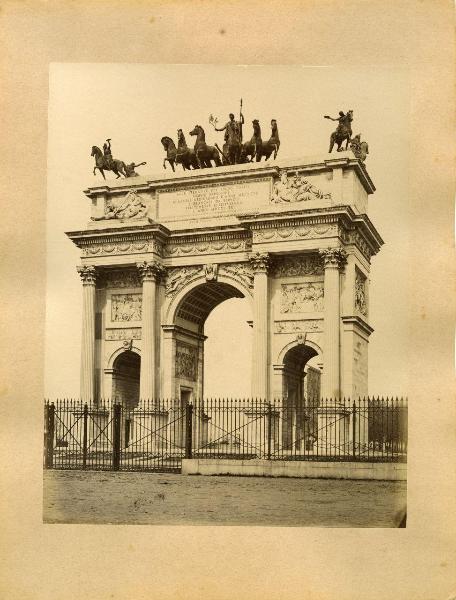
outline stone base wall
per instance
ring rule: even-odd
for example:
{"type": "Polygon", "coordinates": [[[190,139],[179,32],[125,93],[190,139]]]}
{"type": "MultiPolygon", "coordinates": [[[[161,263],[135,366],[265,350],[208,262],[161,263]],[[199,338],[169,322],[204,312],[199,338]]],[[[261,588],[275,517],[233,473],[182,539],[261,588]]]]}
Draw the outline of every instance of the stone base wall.
{"type": "Polygon", "coordinates": [[[402,481],[407,480],[407,465],[403,463],[380,463],[313,461],[272,461],[256,459],[250,460],[215,459],[183,459],[182,464],[182,475],[228,475],[251,476],[288,477],[313,478],[348,479],[402,481]]]}

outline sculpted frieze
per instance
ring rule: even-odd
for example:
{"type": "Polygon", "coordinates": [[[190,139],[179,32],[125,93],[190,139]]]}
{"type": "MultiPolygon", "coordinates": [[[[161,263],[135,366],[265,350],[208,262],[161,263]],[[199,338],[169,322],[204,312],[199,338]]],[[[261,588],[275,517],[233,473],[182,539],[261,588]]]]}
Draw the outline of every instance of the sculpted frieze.
{"type": "Polygon", "coordinates": [[[321,332],[323,329],[323,320],[313,319],[311,320],[287,321],[277,321],[274,323],[275,333],[294,333],[321,332]]]}
{"type": "Polygon", "coordinates": [[[111,322],[126,321],[141,321],[142,301],[142,294],[113,294],[111,297],[111,322]]]}
{"type": "Polygon", "coordinates": [[[277,259],[274,264],[273,273],[275,277],[290,277],[310,275],[322,275],[324,271],[323,268],[323,263],[321,259],[318,255],[314,254],[313,255],[293,256],[281,259],[277,259]]]}
{"type": "Polygon", "coordinates": [[[324,285],[323,282],[308,282],[304,283],[281,284],[281,298],[280,313],[286,313],[319,312],[323,310],[324,285]]]}
{"type": "Polygon", "coordinates": [[[253,270],[251,263],[231,263],[229,264],[223,264],[219,265],[219,274],[227,276],[232,278],[242,283],[245,287],[250,289],[253,288],[254,277],[253,270]]]}
{"type": "Polygon", "coordinates": [[[188,283],[193,279],[203,274],[204,274],[204,265],[196,265],[194,266],[176,267],[167,270],[165,293],[166,296],[174,296],[188,283]]]}
{"type": "Polygon", "coordinates": [[[362,315],[367,316],[368,311],[366,291],[366,277],[356,268],[355,285],[355,309],[359,311],[362,315]]]}
{"type": "Polygon", "coordinates": [[[141,327],[135,328],[126,328],[106,329],[105,335],[105,339],[109,341],[120,341],[136,339],[141,339],[141,327]]]}
{"type": "Polygon", "coordinates": [[[131,269],[129,270],[108,270],[102,273],[101,277],[104,287],[111,288],[132,288],[141,287],[138,271],[131,269]]]}
{"type": "Polygon", "coordinates": [[[274,183],[271,201],[275,203],[292,203],[313,200],[331,200],[331,193],[325,193],[302,176],[297,173],[291,178],[286,170],[280,171],[280,179],[274,183]]]}
{"type": "Polygon", "coordinates": [[[100,217],[92,217],[92,220],[126,219],[137,219],[145,217],[148,211],[147,207],[140,196],[134,191],[134,190],[130,190],[126,195],[120,198],[115,197],[107,199],[105,203],[104,215],[100,217]]]}
{"type": "Polygon", "coordinates": [[[189,345],[180,343],[178,341],[176,348],[176,372],[175,370],[176,377],[178,377],[193,381],[196,381],[197,377],[197,364],[198,366],[197,348],[189,345]]]}

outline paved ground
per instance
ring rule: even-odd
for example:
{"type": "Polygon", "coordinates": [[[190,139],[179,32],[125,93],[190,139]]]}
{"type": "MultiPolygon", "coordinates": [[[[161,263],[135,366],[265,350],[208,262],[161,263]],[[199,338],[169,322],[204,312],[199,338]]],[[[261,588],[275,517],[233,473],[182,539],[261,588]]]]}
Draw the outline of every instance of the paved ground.
{"type": "Polygon", "coordinates": [[[78,471],[55,471],[44,472],[44,523],[101,523],[183,525],[233,525],[363,527],[397,527],[406,506],[406,482],[394,482],[214,476],[186,476],[175,474],[78,471]]]}

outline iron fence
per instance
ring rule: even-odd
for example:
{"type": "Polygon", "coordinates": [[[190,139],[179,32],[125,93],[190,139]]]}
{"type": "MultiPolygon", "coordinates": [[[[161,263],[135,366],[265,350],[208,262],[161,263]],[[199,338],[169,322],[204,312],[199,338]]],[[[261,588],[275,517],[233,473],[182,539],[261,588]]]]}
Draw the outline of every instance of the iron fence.
{"type": "Polygon", "coordinates": [[[332,461],[405,462],[407,451],[407,401],[403,399],[314,400],[304,399],[300,402],[284,399],[268,402],[258,399],[207,399],[185,404],[180,400],[160,400],[118,404],[114,402],[83,403],[75,400],[60,400],[45,404],[44,464],[46,468],[160,471],[180,471],[182,458],[217,458],[287,460],[328,460],[332,461]]]}

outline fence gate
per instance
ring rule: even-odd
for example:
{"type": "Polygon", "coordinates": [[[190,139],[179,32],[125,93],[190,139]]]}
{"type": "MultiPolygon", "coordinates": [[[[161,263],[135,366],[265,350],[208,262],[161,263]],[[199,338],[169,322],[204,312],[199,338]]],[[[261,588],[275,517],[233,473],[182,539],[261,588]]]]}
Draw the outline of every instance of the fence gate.
{"type": "Polygon", "coordinates": [[[180,472],[182,457],[191,455],[191,438],[192,406],[182,406],[176,402],[146,402],[134,407],[107,402],[86,404],[71,400],[64,400],[45,404],[44,415],[45,432],[44,437],[44,468],[71,469],[147,471],[180,472]]]}

